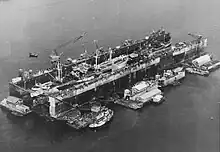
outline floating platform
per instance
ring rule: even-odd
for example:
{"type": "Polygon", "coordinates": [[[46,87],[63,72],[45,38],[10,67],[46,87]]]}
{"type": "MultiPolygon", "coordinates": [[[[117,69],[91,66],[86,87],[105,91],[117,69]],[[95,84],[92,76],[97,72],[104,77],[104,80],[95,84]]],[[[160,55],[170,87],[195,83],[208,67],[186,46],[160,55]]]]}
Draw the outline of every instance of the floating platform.
{"type": "Polygon", "coordinates": [[[220,61],[218,60],[213,60],[208,63],[203,65],[205,68],[206,66],[206,69],[210,72],[211,72],[219,68],[220,68],[220,61]]]}
{"type": "Polygon", "coordinates": [[[131,100],[117,99],[118,100],[114,101],[114,103],[125,107],[128,108],[136,110],[142,108],[144,104],[145,103],[131,100]]]}
{"type": "MultiPolygon", "coordinates": [[[[178,68],[166,70],[163,72],[162,77],[161,76],[158,80],[158,83],[160,87],[161,88],[171,85],[171,86],[175,85],[176,82],[182,80],[184,77],[185,79],[185,69],[182,67],[176,67],[178,68]]],[[[159,74],[158,76],[160,76],[159,74]]]]}
{"type": "Polygon", "coordinates": [[[209,76],[209,71],[200,69],[198,68],[193,68],[189,67],[185,69],[187,70],[186,71],[191,74],[195,74],[203,76],[209,76]]]}

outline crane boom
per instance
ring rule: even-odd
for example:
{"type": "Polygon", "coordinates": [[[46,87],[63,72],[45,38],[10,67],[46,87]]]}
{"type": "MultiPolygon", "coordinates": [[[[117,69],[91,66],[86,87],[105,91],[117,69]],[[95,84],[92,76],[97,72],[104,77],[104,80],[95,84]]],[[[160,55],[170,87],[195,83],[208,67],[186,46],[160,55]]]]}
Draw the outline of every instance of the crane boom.
{"type": "Polygon", "coordinates": [[[188,35],[189,35],[196,39],[201,39],[203,37],[200,35],[195,34],[191,33],[188,33],[188,35]]]}
{"type": "Polygon", "coordinates": [[[53,50],[56,55],[58,55],[57,50],[61,48],[66,46],[67,45],[71,43],[73,44],[82,39],[87,33],[88,32],[83,32],[83,34],[77,37],[66,42],[61,44],[58,46],[53,50]]]}

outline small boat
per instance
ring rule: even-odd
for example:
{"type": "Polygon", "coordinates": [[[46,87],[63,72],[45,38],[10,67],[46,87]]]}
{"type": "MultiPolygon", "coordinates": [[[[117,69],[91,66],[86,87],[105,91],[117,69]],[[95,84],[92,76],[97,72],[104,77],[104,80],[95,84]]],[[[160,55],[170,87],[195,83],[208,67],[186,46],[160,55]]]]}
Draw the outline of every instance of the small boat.
{"type": "Polygon", "coordinates": [[[0,106],[10,111],[11,111],[12,114],[18,116],[23,116],[28,114],[32,112],[31,111],[29,107],[23,104],[23,100],[19,98],[11,96],[8,96],[8,97],[4,99],[0,102],[0,106]]]}
{"type": "Polygon", "coordinates": [[[94,122],[89,125],[89,128],[95,128],[103,126],[105,124],[110,121],[113,116],[113,112],[114,113],[111,109],[106,108],[102,110],[101,110],[97,116],[96,117],[94,121],[94,122]]]}
{"type": "Polygon", "coordinates": [[[31,58],[37,58],[38,56],[38,54],[36,53],[31,53],[30,51],[29,56],[31,58]]]}
{"type": "Polygon", "coordinates": [[[156,104],[159,104],[165,101],[165,97],[161,94],[159,94],[157,95],[152,98],[152,102],[156,104]]]}

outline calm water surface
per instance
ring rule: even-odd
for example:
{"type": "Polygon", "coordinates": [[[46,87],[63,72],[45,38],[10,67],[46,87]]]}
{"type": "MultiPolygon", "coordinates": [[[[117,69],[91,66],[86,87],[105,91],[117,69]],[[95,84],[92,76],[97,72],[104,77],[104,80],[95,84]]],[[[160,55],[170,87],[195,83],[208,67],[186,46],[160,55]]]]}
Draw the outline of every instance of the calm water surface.
{"type": "MultiPolygon", "coordinates": [[[[175,42],[189,39],[187,32],[195,32],[200,33],[208,37],[209,41],[208,51],[214,53],[219,59],[220,33],[219,8],[220,2],[217,0],[208,1],[204,0],[110,0],[20,0],[0,0],[0,99],[2,100],[8,93],[8,82],[11,78],[16,76],[19,68],[32,69],[38,69],[43,68],[49,64],[48,56],[50,52],[45,50],[54,48],[59,44],[68,40],[72,37],[78,36],[84,30],[88,32],[88,36],[82,41],[86,42],[87,49],[91,52],[95,49],[91,40],[98,39],[100,45],[105,47],[109,46],[113,47],[120,44],[123,39],[131,38],[134,39],[143,37],[153,29],[156,29],[162,26],[172,33],[175,42]],[[39,59],[27,59],[28,52],[40,52],[39,59]]],[[[78,133],[64,126],[45,123],[40,120],[29,118],[16,118],[0,110],[0,152],[16,152],[37,151],[70,152],[74,151],[81,152],[157,152],[161,151],[170,152],[219,152],[219,107],[218,103],[220,100],[220,72],[216,71],[208,77],[188,76],[180,87],[173,88],[166,91],[167,102],[162,105],[157,107],[149,106],[138,112],[118,107],[115,108],[115,114],[114,119],[108,127],[97,132],[87,130],[83,133],[78,133]],[[214,118],[212,121],[210,117],[214,118]]],[[[83,50],[79,42],[58,51],[64,52],[65,56],[78,56],[83,50]]]]}

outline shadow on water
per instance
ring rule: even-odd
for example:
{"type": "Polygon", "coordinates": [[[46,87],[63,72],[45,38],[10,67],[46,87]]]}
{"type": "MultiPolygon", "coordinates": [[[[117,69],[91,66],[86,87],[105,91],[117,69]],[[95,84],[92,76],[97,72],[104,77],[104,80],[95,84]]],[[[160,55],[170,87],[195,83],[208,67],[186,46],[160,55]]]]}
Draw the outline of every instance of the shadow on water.
{"type": "MultiPolygon", "coordinates": [[[[70,127],[63,122],[61,121],[48,121],[39,116],[35,114],[30,114],[24,117],[19,117],[12,114],[9,111],[2,109],[2,111],[5,115],[8,120],[9,123],[19,130],[19,129],[23,131],[27,136],[28,137],[24,140],[36,139],[36,138],[41,140],[50,142],[52,144],[56,143],[60,143],[67,140],[82,138],[86,138],[88,134],[92,136],[91,138],[96,138],[96,134],[100,135],[104,134],[104,135],[108,134],[108,132],[112,130],[112,125],[111,125],[113,122],[113,129],[115,124],[117,128],[118,126],[115,123],[114,120],[118,121],[119,120],[116,116],[125,117],[125,115],[121,113],[125,110],[126,110],[129,115],[136,112],[133,111],[117,105],[105,105],[108,107],[112,107],[110,108],[114,110],[115,114],[115,115],[112,120],[100,128],[94,129],[87,128],[79,130],[75,130],[75,129],[70,127]]],[[[120,131],[125,129],[120,127],[120,131]]],[[[121,123],[124,121],[119,121],[119,123],[121,123]]],[[[130,124],[130,121],[126,123],[130,124]]],[[[146,106],[145,109],[147,108],[146,106]]]]}
{"type": "Polygon", "coordinates": [[[52,143],[61,142],[62,142],[63,139],[67,138],[69,138],[69,136],[73,137],[80,136],[82,133],[83,135],[84,130],[78,131],[77,131],[72,128],[71,128],[68,126],[63,122],[56,121],[52,122],[53,121],[47,121],[40,117],[34,114],[31,114],[24,117],[20,117],[13,115],[9,112],[5,110],[2,110],[2,112],[6,114],[7,119],[9,120],[12,125],[16,125],[17,126],[21,129],[27,134],[29,138],[36,137],[43,140],[46,140],[52,143]]]}

